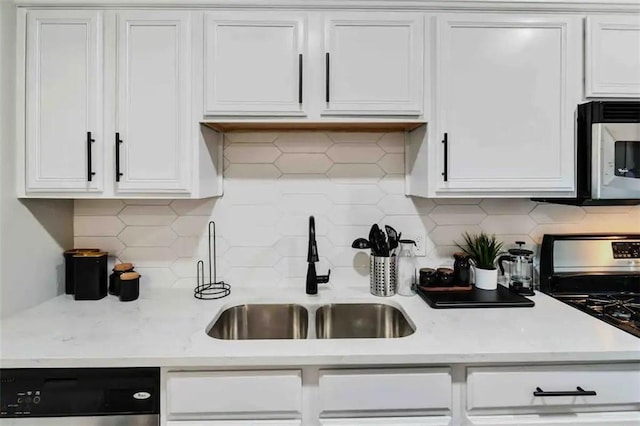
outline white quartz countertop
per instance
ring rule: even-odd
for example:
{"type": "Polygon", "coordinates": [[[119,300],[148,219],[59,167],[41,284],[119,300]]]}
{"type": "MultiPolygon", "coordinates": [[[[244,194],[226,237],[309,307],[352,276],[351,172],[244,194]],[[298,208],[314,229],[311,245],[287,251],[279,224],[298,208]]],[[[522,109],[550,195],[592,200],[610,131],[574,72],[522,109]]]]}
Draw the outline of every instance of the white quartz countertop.
{"type": "Polygon", "coordinates": [[[640,361],[640,339],[540,293],[532,298],[537,305],[532,308],[453,309],[432,309],[417,296],[381,298],[371,296],[366,288],[341,289],[322,285],[317,296],[307,296],[301,283],[300,288],[234,289],[230,297],[213,301],[196,300],[190,289],[168,289],[146,290],[137,301],[124,303],[112,296],[96,301],[75,301],[72,296],[63,295],[0,322],[0,359],[2,368],[146,366],[175,367],[225,367],[313,365],[411,364],[498,363],[621,361],[640,361]],[[227,307],[245,303],[297,303],[308,305],[346,302],[374,302],[391,304],[403,310],[417,330],[411,336],[394,339],[272,340],[234,341],[216,340],[206,334],[205,329],[227,307]]]}

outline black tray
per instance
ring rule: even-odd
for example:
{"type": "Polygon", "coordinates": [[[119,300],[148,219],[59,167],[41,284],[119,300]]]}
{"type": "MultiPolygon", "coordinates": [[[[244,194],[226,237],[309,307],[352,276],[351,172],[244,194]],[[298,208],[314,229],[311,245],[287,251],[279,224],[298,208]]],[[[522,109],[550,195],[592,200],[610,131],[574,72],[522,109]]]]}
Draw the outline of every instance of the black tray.
{"type": "Polygon", "coordinates": [[[497,290],[485,290],[474,288],[469,291],[455,291],[447,292],[443,291],[433,292],[427,292],[418,287],[417,293],[430,307],[438,309],[453,308],[490,308],[513,307],[533,307],[535,302],[510,290],[502,285],[498,285],[497,290]]]}

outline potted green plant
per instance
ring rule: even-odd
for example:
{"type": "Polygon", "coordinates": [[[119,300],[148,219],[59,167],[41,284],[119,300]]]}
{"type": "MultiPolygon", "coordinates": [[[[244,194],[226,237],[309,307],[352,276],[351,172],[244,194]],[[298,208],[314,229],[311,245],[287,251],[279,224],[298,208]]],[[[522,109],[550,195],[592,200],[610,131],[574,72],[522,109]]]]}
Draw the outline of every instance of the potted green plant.
{"type": "Polygon", "coordinates": [[[497,289],[497,270],[495,266],[495,262],[497,258],[502,252],[503,243],[497,241],[495,235],[490,235],[483,232],[476,235],[471,235],[467,233],[463,233],[464,244],[455,243],[457,247],[464,251],[470,258],[474,266],[475,278],[475,286],[480,289],[493,290],[497,289]]]}

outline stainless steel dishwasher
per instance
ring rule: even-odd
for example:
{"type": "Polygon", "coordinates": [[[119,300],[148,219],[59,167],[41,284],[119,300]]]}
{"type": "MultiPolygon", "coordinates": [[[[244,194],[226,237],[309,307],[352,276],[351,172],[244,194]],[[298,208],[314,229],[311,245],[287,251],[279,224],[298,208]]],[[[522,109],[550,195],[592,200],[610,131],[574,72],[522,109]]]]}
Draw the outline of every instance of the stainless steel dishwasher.
{"type": "Polygon", "coordinates": [[[64,426],[159,426],[160,374],[159,368],[91,368],[69,369],[30,368],[28,369],[0,369],[0,425],[33,426],[49,425],[64,426]]]}

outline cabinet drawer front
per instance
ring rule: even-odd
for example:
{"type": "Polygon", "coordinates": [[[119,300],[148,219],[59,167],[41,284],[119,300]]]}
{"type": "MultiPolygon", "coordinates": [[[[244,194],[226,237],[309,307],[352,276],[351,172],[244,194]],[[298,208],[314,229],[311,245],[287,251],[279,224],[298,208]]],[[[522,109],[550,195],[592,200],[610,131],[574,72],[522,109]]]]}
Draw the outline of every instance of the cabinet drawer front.
{"type": "Polygon", "coordinates": [[[449,369],[373,369],[371,370],[324,370],[320,371],[319,386],[321,417],[341,417],[346,415],[367,412],[372,414],[392,411],[398,414],[416,414],[438,411],[445,415],[451,408],[452,380],[449,369]]]}
{"type": "Polygon", "coordinates": [[[188,420],[184,421],[171,421],[167,422],[167,426],[302,426],[301,420],[253,420],[249,421],[245,420],[201,420],[193,421],[188,420]]]}
{"type": "Polygon", "coordinates": [[[354,418],[332,419],[320,419],[320,426],[451,426],[451,416],[435,416],[433,417],[408,417],[366,418],[354,418]]]}
{"type": "Polygon", "coordinates": [[[640,404],[640,364],[626,364],[624,365],[588,366],[511,367],[499,368],[472,368],[468,369],[467,409],[477,409],[521,408],[571,406],[573,408],[600,405],[640,404]],[[596,395],[553,395],[553,392],[564,392],[585,393],[593,390],[596,395]],[[541,396],[533,396],[538,387],[543,392],[541,396]],[[578,391],[578,386],[586,392],[578,391]]]}
{"type": "Polygon", "coordinates": [[[302,390],[301,372],[297,370],[279,370],[281,371],[239,372],[205,372],[169,373],[167,384],[167,412],[171,420],[197,418],[204,416],[214,419],[289,418],[301,418],[302,390]]]}

